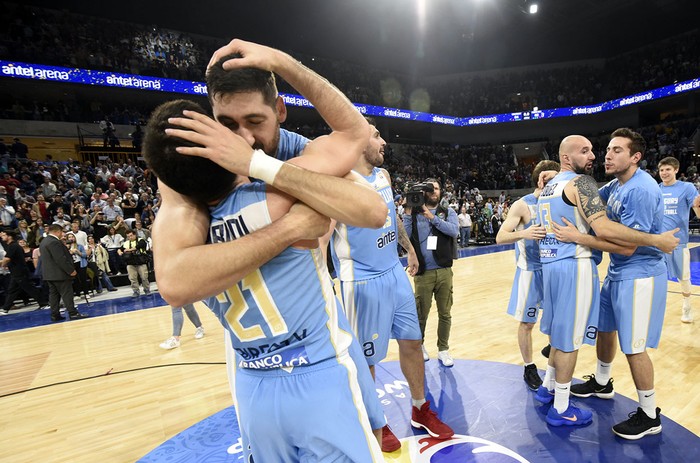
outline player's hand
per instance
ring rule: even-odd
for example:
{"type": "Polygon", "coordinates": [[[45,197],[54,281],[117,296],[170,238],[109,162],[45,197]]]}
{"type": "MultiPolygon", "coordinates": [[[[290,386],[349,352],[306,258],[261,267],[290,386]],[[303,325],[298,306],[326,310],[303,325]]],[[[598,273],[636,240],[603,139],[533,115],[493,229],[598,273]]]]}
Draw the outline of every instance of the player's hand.
{"type": "Polygon", "coordinates": [[[537,187],[541,189],[553,178],[558,174],[558,172],[553,170],[549,170],[547,171],[542,171],[539,175],[537,187]]]}
{"type": "Polygon", "coordinates": [[[416,252],[414,250],[413,252],[409,252],[407,258],[407,270],[409,275],[411,276],[415,276],[417,272],[419,267],[419,263],[416,252]]]}
{"type": "Polygon", "coordinates": [[[289,212],[286,214],[285,218],[295,221],[295,230],[299,233],[298,240],[314,240],[324,235],[328,232],[330,225],[330,219],[322,215],[302,202],[297,202],[292,205],[289,212]]]}
{"type": "Polygon", "coordinates": [[[539,225],[533,225],[523,230],[523,234],[525,239],[532,240],[538,240],[544,238],[546,235],[546,230],[543,226],[539,225]]]}
{"type": "Polygon", "coordinates": [[[679,245],[680,239],[674,235],[681,230],[679,228],[675,228],[675,229],[667,231],[658,235],[656,247],[661,250],[665,253],[670,253],[679,245]]]}
{"type": "Polygon", "coordinates": [[[250,163],[252,157],[253,149],[247,141],[224,126],[206,115],[193,111],[185,110],[182,117],[167,119],[170,124],[181,128],[165,128],[166,135],[178,137],[201,146],[180,146],[176,148],[178,153],[185,155],[202,157],[208,159],[229,171],[241,175],[248,176],[250,163]]]}
{"type": "Polygon", "coordinates": [[[553,221],[553,226],[556,239],[562,242],[571,242],[576,243],[580,238],[582,234],[570,221],[563,217],[562,216],[563,226],[553,221]]]}
{"type": "Polygon", "coordinates": [[[272,72],[276,70],[279,57],[283,54],[281,51],[262,45],[237,39],[233,39],[230,43],[214,52],[207,67],[208,68],[216,63],[225,56],[236,53],[240,54],[242,57],[229,60],[223,63],[223,69],[228,70],[250,67],[272,72]]]}
{"type": "Polygon", "coordinates": [[[424,203],[422,206],[422,210],[421,212],[424,217],[428,220],[433,220],[431,219],[435,217],[434,215],[428,208],[424,203]]]}

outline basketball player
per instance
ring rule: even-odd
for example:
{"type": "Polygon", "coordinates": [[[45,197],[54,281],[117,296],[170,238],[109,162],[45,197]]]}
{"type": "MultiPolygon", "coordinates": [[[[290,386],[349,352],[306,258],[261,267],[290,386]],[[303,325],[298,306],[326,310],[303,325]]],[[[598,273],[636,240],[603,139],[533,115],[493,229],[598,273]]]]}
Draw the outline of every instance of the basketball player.
{"type": "Polygon", "coordinates": [[[537,399],[546,403],[555,400],[546,417],[546,421],[553,426],[580,426],[592,421],[592,413],[569,404],[571,381],[579,349],[583,343],[591,344],[595,343],[597,329],[599,290],[598,273],[594,256],[589,245],[563,242],[555,236],[554,223],[572,223],[584,235],[591,229],[602,239],[621,241],[628,243],[657,245],[665,250],[673,249],[679,240],[670,232],[660,235],[651,235],[633,230],[608,219],[594,179],[589,176],[595,158],[590,141],[583,136],[573,135],[563,139],[559,150],[562,170],[544,188],[538,200],[538,214],[540,222],[546,229],[548,235],[540,241],[540,259],[542,264],[545,308],[541,322],[541,331],[550,336],[551,348],[548,367],[543,384],[538,390],[537,399]]]}
{"type": "MultiPolygon", "coordinates": [[[[381,229],[363,228],[337,223],[331,237],[331,250],[334,266],[340,282],[343,301],[347,317],[359,341],[374,379],[375,365],[386,357],[390,338],[395,338],[398,344],[401,369],[409,385],[412,399],[412,426],[425,429],[433,438],[448,439],[454,434],[453,430],[439,419],[425,398],[424,382],[425,368],[421,346],[422,338],[417,316],[415,300],[409,279],[399,261],[397,242],[408,251],[409,273],[414,274],[418,267],[418,259],[401,221],[397,221],[389,173],[380,167],[384,161],[384,148],[386,144],[371,120],[369,143],[353,170],[361,175],[379,192],[386,202],[389,212],[386,222],[381,229]]],[[[387,425],[382,428],[382,451],[393,452],[402,445],[387,425]]]]}
{"type": "MultiPolygon", "coordinates": [[[[601,292],[599,331],[596,346],[598,361],[596,373],[588,376],[586,382],[571,387],[571,394],[580,397],[596,396],[607,400],[614,396],[611,374],[612,362],[616,352],[616,333],[622,352],[626,355],[637,391],[640,405],[626,420],[613,426],[613,432],[623,438],[633,440],[661,432],[660,409],[656,407],[652,362],[646,351],[647,347],[656,348],[660,338],[666,302],[667,270],[662,251],[670,252],[679,245],[676,237],[676,245],[652,247],[654,242],[638,242],[632,253],[610,252],[610,265],[601,292]]],[[[646,148],[645,140],[640,134],[624,128],[615,130],[608,145],[605,160],[606,173],[617,177],[600,189],[600,196],[607,204],[607,217],[631,228],[652,233],[660,233],[663,228],[664,209],[661,191],[652,177],[638,167],[646,148]]],[[[630,242],[626,236],[610,236],[603,239],[630,242]]],[[[657,236],[668,236],[680,231],[676,228],[657,236]]],[[[562,240],[571,238],[562,234],[562,240]]],[[[580,237],[587,240],[591,237],[580,237]]]]}
{"type": "Polygon", "coordinates": [[[659,176],[663,182],[659,184],[662,193],[664,207],[663,230],[669,230],[675,228],[680,228],[680,243],[671,254],[664,254],[670,276],[676,277],[680,282],[683,299],[681,322],[686,323],[692,323],[693,319],[690,302],[691,289],[690,274],[690,254],[688,248],[690,207],[695,211],[696,216],[700,217],[700,196],[692,183],[676,180],[680,165],[679,161],[673,157],[666,157],[659,162],[658,167],[659,176]]]}
{"type": "MultiPolygon", "coordinates": [[[[514,202],[496,236],[496,243],[501,244],[515,243],[516,271],[507,312],[519,322],[518,331],[518,342],[524,365],[523,379],[531,390],[537,391],[542,382],[532,358],[532,329],[538,318],[543,299],[542,275],[539,252],[538,240],[545,237],[546,231],[537,221],[537,200],[542,190],[536,187],[534,192],[521,198],[514,202]]],[[[541,172],[546,170],[559,171],[560,167],[556,161],[540,161],[532,172],[533,185],[536,186],[541,172]]]]}
{"type": "MultiPolygon", "coordinates": [[[[208,263],[231,269],[240,283],[235,281],[216,298],[209,298],[208,303],[231,333],[239,369],[236,379],[238,406],[243,433],[251,443],[250,453],[259,461],[290,461],[331,458],[341,461],[380,461],[379,447],[372,438],[357,378],[371,385],[371,380],[364,367],[358,372],[347,351],[353,341],[346,322],[339,313],[320,251],[317,247],[310,251],[290,248],[258,269],[264,258],[243,255],[243,262],[210,259],[208,263]],[[270,388],[285,399],[282,406],[265,393],[270,388]],[[332,407],[323,393],[332,395],[332,407]]],[[[185,112],[192,119],[175,118],[172,123],[192,130],[168,130],[169,135],[177,135],[197,144],[178,152],[203,156],[276,185],[294,184],[310,204],[335,218],[366,226],[379,226],[385,222],[387,208],[376,193],[360,183],[304,172],[257,152],[251,157],[251,146],[227,128],[200,114],[185,112]],[[357,206],[347,206],[358,201],[363,216],[356,220],[347,214],[357,206]],[[321,189],[317,198],[308,192],[321,189]]],[[[261,182],[242,183],[230,193],[232,183],[208,173],[190,178],[198,169],[183,168],[179,155],[171,151],[172,157],[152,166],[162,182],[177,186],[179,194],[168,188],[163,192],[164,202],[171,202],[170,219],[182,211],[177,202],[184,192],[217,203],[211,210],[213,220],[209,232],[211,242],[237,241],[207,246],[211,248],[231,248],[256,234],[288,209],[290,201],[261,182]]],[[[329,170],[351,169],[364,146],[356,143],[356,134],[366,141],[368,126],[350,103],[331,86],[281,52],[235,40],[230,46],[243,55],[237,65],[267,64],[290,82],[299,82],[299,73],[304,73],[300,89],[320,111],[330,97],[321,86],[333,91],[330,99],[338,117],[331,125],[337,132],[309,144],[298,164],[312,161],[329,170]]],[[[294,227],[303,225],[295,220],[294,226],[285,225],[284,248],[301,237],[294,227]]],[[[182,239],[176,245],[166,242],[171,252],[207,247],[194,245],[184,246],[182,239]]],[[[160,155],[172,140],[166,137],[163,147],[147,143],[148,151],[160,155]]],[[[164,125],[168,115],[175,115],[171,108],[163,108],[156,118],[164,125]]],[[[154,234],[159,240],[166,225],[161,225],[154,234]]],[[[258,107],[257,116],[266,115],[266,109],[258,107]]],[[[255,249],[256,253],[268,255],[264,249],[255,249]]],[[[319,235],[317,227],[309,237],[319,235]]]]}

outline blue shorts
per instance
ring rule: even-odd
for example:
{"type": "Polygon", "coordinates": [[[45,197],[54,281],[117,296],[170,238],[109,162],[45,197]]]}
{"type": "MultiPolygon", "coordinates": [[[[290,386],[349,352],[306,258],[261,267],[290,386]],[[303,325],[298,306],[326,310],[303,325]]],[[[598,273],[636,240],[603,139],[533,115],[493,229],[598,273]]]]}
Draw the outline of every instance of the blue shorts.
{"type": "Polygon", "coordinates": [[[677,278],[679,280],[690,280],[690,257],[689,250],[686,243],[686,245],[680,245],[673,250],[671,254],[663,254],[667,265],[669,276],[677,278]]]}
{"type": "Polygon", "coordinates": [[[603,332],[617,331],[622,352],[626,354],[634,354],[644,352],[647,347],[656,348],[659,342],[662,329],[666,305],[667,287],[668,282],[665,274],[650,277],[628,280],[613,281],[606,277],[601,291],[600,314],[599,330],[603,332]]]}
{"type": "Polygon", "coordinates": [[[532,323],[536,323],[543,300],[543,291],[542,270],[530,271],[516,267],[516,271],[509,303],[507,313],[520,322],[532,323]]]}
{"type": "Polygon", "coordinates": [[[236,387],[241,434],[248,439],[243,444],[246,461],[265,462],[348,462],[359,463],[384,461],[379,445],[370,427],[357,378],[357,368],[348,354],[315,364],[296,368],[290,374],[281,369],[265,371],[239,368],[236,374],[236,387]]]}
{"type": "Polygon", "coordinates": [[[346,316],[357,336],[368,365],[375,365],[386,357],[390,339],[411,340],[422,340],[417,313],[414,294],[408,276],[399,262],[392,269],[375,278],[364,280],[341,282],[341,288],[346,316]]]}
{"type": "Polygon", "coordinates": [[[544,307],[540,324],[540,330],[545,334],[549,335],[552,347],[565,352],[571,352],[579,349],[584,343],[594,345],[597,337],[597,327],[599,308],[600,286],[597,267],[593,260],[589,258],[575,259],[571,258],[552,262],[542,265],[544,296],[544,307]]]}

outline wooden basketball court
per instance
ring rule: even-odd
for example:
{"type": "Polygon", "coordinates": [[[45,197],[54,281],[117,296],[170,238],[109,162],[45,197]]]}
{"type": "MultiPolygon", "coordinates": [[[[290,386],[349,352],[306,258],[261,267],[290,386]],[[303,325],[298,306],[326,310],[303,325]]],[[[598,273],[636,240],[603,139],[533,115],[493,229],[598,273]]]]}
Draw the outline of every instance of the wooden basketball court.
{"type": "MultiPolygon", "coordinates": [[[[200,303],[197,307],[207,334],[201,341],[193,339],[194,327],[186,319],[180,348],[165,352],[157,345],[171,334],[171,308],[164,306],[0,333],[0,436],[0,462],[134,462],[174,435],[230,405],[231,399],[224,365],[223,329],[211,313],[200,303]]],[[[513,250],[459,259],[455,264],[454,304],[452,314],[451,352],[455,358],[522,364],[517,342],[517,323],[505,314],[514,272],[513,250]]],[[[696,325],[680,323],[681,299],[679,283],[669,282],[666,318],[660,349],[650,351],[656,370],[657,400],[663,414],[696,434],[700,433],[700,341],[696,325]]],[[[636,400],[636,393],[625,357],[619,352],[613,368],[615,391],[636,400]]],[[[575,374],[578,378],[595,371],[595,349],[587,346],[581,350],[575,374]]],[[[433,309],[426,332],[426,345],[433,359],[436,355],[436,313],[433,309]]],[[[536,328],[534,335],[535,363],[543,369],[547,362],[538,352],[548,341],[536,328]]],[[[133,303],[127,298],[114,300],[115,310],[133,303]]],[[[700,299],[694,296],[695,317],[700,321],[700,299]]],[[[396,346],[393,342],[387,360],[398,360],[396,346]]],[[[603,279],[608,258],[599,267],[603,279]]],[[[10,316],[0,318],[0,323],[7,323],[10,316]]]]}

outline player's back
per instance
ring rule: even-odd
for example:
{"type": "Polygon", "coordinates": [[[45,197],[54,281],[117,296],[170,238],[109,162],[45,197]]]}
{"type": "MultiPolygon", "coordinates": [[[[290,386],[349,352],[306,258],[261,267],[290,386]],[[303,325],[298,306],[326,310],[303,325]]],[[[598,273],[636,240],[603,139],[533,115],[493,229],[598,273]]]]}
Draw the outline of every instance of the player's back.
{"type": "MultiPolygon", "coordinates": [[[[290,247],[250,274],[224,293],[208,299],[206,303],[230,332],[239,367],[261,370],[292,367],[318,363],[335,357],[346,350],[352,337],[338,327],[338,312],[331,282],[321,249],[303,250],[290,247]]],[[[240,186],[211,211],[210,241],[214,243],[236,239],[270,224],[271,220],[266,203],[265,183],[256,182],[240,186]]]]}
{"type": "Polygon", "coordinates": [[[375,167],[370,175],[364,177],[381,196],[385,201],[389,211],[384,227],[377,229],[363,228],[350,226],[338,223],[331,239],[331,251],[334,265],[340,281],[353,281],[373,278],[384,273],[395,266],[398,262],[396,212],[390,182],[381,169],[375,167]]]}
{"type": "Polygon", "coordinates": [[[574,243],[561,242],[555,238],[553,223],[564,225],[563,218],[567,219],[583,233],[589,233],[590,227],[575,205],[570,202],[564,193],[565,187],[579,175],[571,171],[562,171],[549,181],[538,198],[538,213],[539,223],[546,228],[546,236],[539,241],[540,260],[543,264],[569,258],[588,258],[592,256],[590,248],[574,243]]]}

